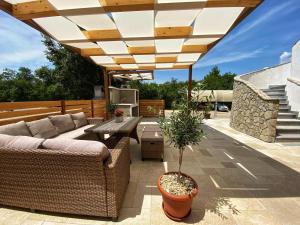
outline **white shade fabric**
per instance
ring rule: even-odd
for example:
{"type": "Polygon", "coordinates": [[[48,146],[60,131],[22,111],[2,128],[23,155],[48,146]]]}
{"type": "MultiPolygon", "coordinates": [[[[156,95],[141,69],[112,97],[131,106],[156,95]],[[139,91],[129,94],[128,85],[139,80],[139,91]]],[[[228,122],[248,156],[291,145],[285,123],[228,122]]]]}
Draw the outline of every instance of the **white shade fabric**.
{"type": "Polygon", "coordinates": [[[235,26],[260,3],[260,0],[247,0],[243,1],[233,0],[142,0],[135,1],[121,0],[2,0],[12,5],[12,15],[21,20],[25,21],[65,45],[71,47],[83,56],[89,58],[97,64],[105,67],[109,70],[164,69],[184,69],[195,63],[202,57],[235,26]]]}

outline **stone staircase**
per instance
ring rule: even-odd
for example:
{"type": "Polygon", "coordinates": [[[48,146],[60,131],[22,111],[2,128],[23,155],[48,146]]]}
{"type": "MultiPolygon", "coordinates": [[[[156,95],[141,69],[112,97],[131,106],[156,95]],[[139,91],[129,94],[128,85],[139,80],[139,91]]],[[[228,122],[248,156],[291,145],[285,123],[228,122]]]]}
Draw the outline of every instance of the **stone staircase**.
{"type": "Polygon", "coordinates": [[[272,98],[281,100],[280,101],[279,110],[277,121],[277,125],[276,129],[277,133],[276,141],[279,142],[299,142],[300,144],[300,119],[298,119],[298,112],[295,112],[291,111],[285,89],[285,85],[271,85],[270,84],[269,89],[262,89],[266,94],[272,98]]]}

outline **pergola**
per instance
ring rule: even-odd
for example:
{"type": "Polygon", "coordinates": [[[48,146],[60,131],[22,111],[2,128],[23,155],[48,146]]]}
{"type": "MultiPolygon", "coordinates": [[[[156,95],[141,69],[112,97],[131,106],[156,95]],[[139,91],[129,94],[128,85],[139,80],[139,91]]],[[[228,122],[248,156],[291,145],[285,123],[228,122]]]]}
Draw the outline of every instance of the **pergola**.
{"type": "Polygon", "coordinates": [[[106,98],[109,98],[108,86],[111,78],[108,74],[126,77],[128,71],[137,76],[144,70],[148,72],[157,69],[189,69],[189,97],[191,97],[192,65],[202,57],[232,29],[263,1],[261,0],[33,0],[0,0],[0,8],[16,18],[24,22],[61,43],[105,69],[105,86],[106,98]]]}

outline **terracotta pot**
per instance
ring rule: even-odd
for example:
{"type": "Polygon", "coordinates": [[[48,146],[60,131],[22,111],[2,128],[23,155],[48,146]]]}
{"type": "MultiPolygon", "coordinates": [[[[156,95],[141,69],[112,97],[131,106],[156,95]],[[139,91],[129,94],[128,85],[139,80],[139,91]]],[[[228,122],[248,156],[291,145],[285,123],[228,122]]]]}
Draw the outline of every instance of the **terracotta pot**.
{"type": "MultiPolygon", "coordinates": [[[[181,196],[173,195],[167,192],[161,187],[160,182],[162,176],[160,176],[157,182],[157,184],[158,188],[162,195],[163,199],[163,209],[165,213],[170,219],[174,220],[179,221],[190,215],[192,203],[193,198],[197,195],[198,191],[199,191],[198,186],[194,179],[187,175],[183,173],[181,174],[183,175],[190,178],[194,181],[195,185],[195,188],[193,192],[189,195],[183,195],[181,196]]],[[[167,172],[169,173],[164,173],[166,174],[170,174],[175,172],[167,172]]]]}

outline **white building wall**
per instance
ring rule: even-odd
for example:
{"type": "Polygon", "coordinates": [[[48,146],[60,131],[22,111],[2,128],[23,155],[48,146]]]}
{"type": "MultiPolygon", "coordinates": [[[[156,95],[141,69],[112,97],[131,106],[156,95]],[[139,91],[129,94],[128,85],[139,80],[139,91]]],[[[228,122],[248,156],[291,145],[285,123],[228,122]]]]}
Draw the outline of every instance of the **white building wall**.
{"type": "Polygon", "coordinates": [[[291,73],[289,77],[292,78],[287,80],[287,84],[286,89],[289,102],[291,106],[291,110],[294,111],[300,112],[300,85],[299,87],[300,81],[300,39],[294,46],[292,50],[292,58],[291,73]],[[294,82],[290,81],[293,80],[294,82]]]}
{"type": "Polygon", "coordinates": [[[271,85],[286,85],[287,81],[287,77],[290,75],[291,69],[291,63],[287,63],[285,64],[281,64],[281,65],[269,68],[265,68],[265,69],[254,72],[249,73],[247,74],[241,75],[241,79],[245,80],[250,82],[259,89],[266,89],[271,85]]]}

